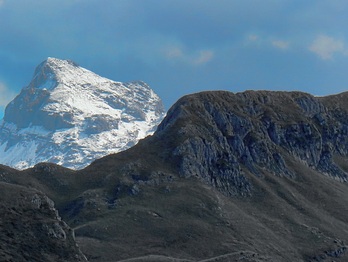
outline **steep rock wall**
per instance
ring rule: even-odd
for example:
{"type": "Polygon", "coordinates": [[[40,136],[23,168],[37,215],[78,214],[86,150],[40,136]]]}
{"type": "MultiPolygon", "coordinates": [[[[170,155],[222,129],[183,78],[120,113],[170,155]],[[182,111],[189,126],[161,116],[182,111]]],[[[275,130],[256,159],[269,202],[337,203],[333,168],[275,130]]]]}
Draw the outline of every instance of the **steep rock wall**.
{"type": "MultiPolygon", "coordinates": [[[[172,145],[174,153],[170,156],[180,159],[178,164],[179,172],[184,177],[196,175],[229,195],[252,195],[252,182],[245,176],[246,172],[260,177],[265,172],[269,172],[275,175],[292,177],[297,176],[287,164],[287,159],[295,159],[324,174],[338,180],[346,182],[348,178],[347,173],[332,161],[334,155],[347,156],[348,138],[348,129],[347,112],[343,105],[338,109],[332,105],[332,99],[317,98],[308,94],[299,92],[284,92],[250,91],[235,94],[221,91],[222,92],[205,92],[185,97],[179,100],[169,111],[166,117],[159,127],[156,136],[170,132],[173,137],[172,145]],[[175,141],[175,137],[179,137],[181,141],[175,141]]],[[[339,100],[344,104],[345,95],[339,100]]]]}

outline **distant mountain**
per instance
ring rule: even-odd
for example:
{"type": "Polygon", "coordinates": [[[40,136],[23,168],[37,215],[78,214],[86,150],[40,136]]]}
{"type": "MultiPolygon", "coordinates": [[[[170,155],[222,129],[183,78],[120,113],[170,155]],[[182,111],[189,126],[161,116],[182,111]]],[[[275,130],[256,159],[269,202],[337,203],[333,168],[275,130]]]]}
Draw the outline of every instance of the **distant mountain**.
{"type": "Polygon", "coordinates": [[[31,82],[6,108],[4,118],[0,125],[0,163],[20,169],[28,168],[40,162],[51,162],[75,169],[83,168],[97,158],[124,150],[137,143],[139,139],[151,134],[164,116],[164,110],[161,100],[148,85],[141,81],[125,83],[111,81],[79,66],[72,61],[49,58],[37,67],[31,82]]]}
{"type": "MultiPolygon", "coordinates": [[[[7,186],[24,186],[40,191],[55,202],[55,206],[63,220],[74,230],[76,243],[89,261],[178,261],[225,262],[234,261],[257,262],[263,261],[280,262],[294,261],[313,262],[348,261],[348,185],[347,181],[348,163],[348,93],[325,97],[315,97],[309,94],[298,92],[249,91],[237,94],[220,91],[201,93],[185,96],[172,106],[154,134],[146,138],[127,150],[98,159],[84,169],[75,171],[52,164],[42,163],[23,171],[17,171],[0,165],[0,181],[7,186]]],[[[26,199],[18,187],[11,188],[19,196],[15,202],[0,195],[0,204],[4,207],[1,214],[10,214],[10,223],[15,224],[16,218],[24,219],[24,226],[29,229],[38,224],[32,223],[30,210],[36,207],[26,207],[24,216],[17,203],[26,199]]],[[[11,236],[19,234],[20,228],[13,227],[1,237],[3,242],[12,241],[11,236]]],[[[33,239],[25,235],[26,241],[13,243],[19,250],[33,239]]],[[[55,241],[50,244],[52,256],[60,252],[55,241]]],[[[0,256],[14,257],[12,248],[9,252],[0,248],[0,256]]],[[[69,250],[68,254],[77,254],[78,250],[69,250]]],[[[35,241],[30,245],[36,250],[35,241]]]]}

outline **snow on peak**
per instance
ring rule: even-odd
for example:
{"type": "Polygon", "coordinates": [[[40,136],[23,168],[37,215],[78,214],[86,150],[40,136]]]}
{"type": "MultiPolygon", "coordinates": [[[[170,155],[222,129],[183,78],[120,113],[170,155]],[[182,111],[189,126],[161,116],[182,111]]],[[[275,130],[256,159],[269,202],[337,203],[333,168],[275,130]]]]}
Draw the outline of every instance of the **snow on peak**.
{"type": "Polygon", "coordinates": [[[74,80],[75,77],[81,76],[87,74],[91,76],[96,78],[101,77],[88,70],[81,67],[73,61],[69,60],[63,60],[49,57],[44,61],[36,68],[32,82],[30,83],[28,87],[35,88],[48,89],[52,89],[56,87],[58,83],[70,82],[74,80]]]}
{"type": "Polygon", "coordinates": [[[69,60],[62,60],[54,58],[48,58],[37,67],[32,80],[28,86],[22,89],[21,93],[6,107],[4,119],[0,127],[0,163],[21,169],[32,166],[39,162],[45,161],[57,163],[70,168],[82,168],[98,157],[124,150],[133,145],[140,139],[152,133],[164,116],[164,110],[161,100],[147,84],[141,81],[125,83],[116,82],[100,76],[84,68],[69,60]]]}

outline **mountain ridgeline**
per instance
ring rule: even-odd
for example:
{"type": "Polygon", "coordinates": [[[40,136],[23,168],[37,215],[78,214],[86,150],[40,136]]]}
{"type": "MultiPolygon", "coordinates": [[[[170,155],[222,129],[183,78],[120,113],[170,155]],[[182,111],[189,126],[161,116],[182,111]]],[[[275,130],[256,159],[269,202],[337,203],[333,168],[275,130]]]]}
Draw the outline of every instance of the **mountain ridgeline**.
{"type": "Polygon", "coordinates": [[[265,172],[271,173],[277,176],[296,177],[296,173],[291,167],[291,161],[300,162],[324,175],[346,183],[348,179],[345,166],[341,166],[340,158],[348,156],[348,112],[345,104],[348,94],[342,94],[334,96],[318,98],[299,92],[287,93],[283,92],[251,91],[235,94],[223,92],[210,92],[192,95],[183,98],[169,110],[168,115],[160,125],[155,136],[159,138],[169,132],[174,138],[178,138],[168,158],[174,157],[179,159],[177,172],[185,177],[195,175],[229,195],[252,195],[252,184],[246,177],[246,172],[262,178],[265,172]]]}
{"type": "MultiPolygon", "coordinates": [[[[26,186],[42,192],[55,202],[55,206],[63,220],[74,230],[77,248],[69,251],[68,260],[81,259],[80,250],[89,261],[288,261],[347,261],[348,223],[348,172],[348,92],[322,98],[299,92],[248,91],[236,94],[223,91],[212,91],[185,96],[172,106],[154,134],[142,140],[127,150],[98,159],[84,169],[75,171],[52,164],[43,163],[21,172],[2,166],[0,170],[0,176],[3,186],[26,186]]],[[[1,241],[8,241],[9,236],[4,236],[1,241]]]]}

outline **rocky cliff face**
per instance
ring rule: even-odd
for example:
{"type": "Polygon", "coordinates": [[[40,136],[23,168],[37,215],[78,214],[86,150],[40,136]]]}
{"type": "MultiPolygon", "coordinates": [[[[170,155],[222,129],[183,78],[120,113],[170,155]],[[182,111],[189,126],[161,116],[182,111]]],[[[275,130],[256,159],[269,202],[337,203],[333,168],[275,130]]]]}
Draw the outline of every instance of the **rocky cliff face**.
{"type": "Polygon", "coordinates": [[[0,202],[1,219],[0,222],[0,260],[5,261],[88,261],[80,250],[76,243],[73,231],[60,217],[57,210],[54,207],[53,201],[39,191],[16,185],[0,182],[1,193],[0,202]]]}
{"type": "Polygon", "coordinates": [[[298,161],[323,174],[339,181],[346,182],[348,177],[347,173],[335,161],[335,156],[347,157],[348,151],[348,120],[346,107],[341,106],[337,103],[344,104],[348,94],[342,94],[338,96],[319,98],[305,93],[295,92],[290,93],[286,92],[249,91],[236,94],[225,92],[208,92],[187,96],[178,101],[169,111],[167,116],[159,127],[155,136],[160,137],[162,133],[177,137],[177,141],[172,141],[172,154],[167,158],[174,157],[178,160],[179,172],[183,177],[198,176],[209,184],[213,185],[229,195],[252,195],[252,182],[246,178],[245,174],[250,173],[256,176],[262,176],[266,171],[278,176],[295,177],[296,173],[292,169],[290,165],[291,160],[298,161]]]}
{"type": "Polygon", "coordinates": [[[163,117],[164,109],[161,100],[146,83],[140,81],[127,83],[115,82],[97,75],[92,72],[81,67],[71,61],[49,58],[36,68],[32,81],[21,92],[6,108],[4,118],[0,125],[0,163],[21,169],[30,167],[40,162],[51,162],[75,169],[84,167],[97,158],[126,149],[135,144],[140,139],[152,133],[163,117]]]}

